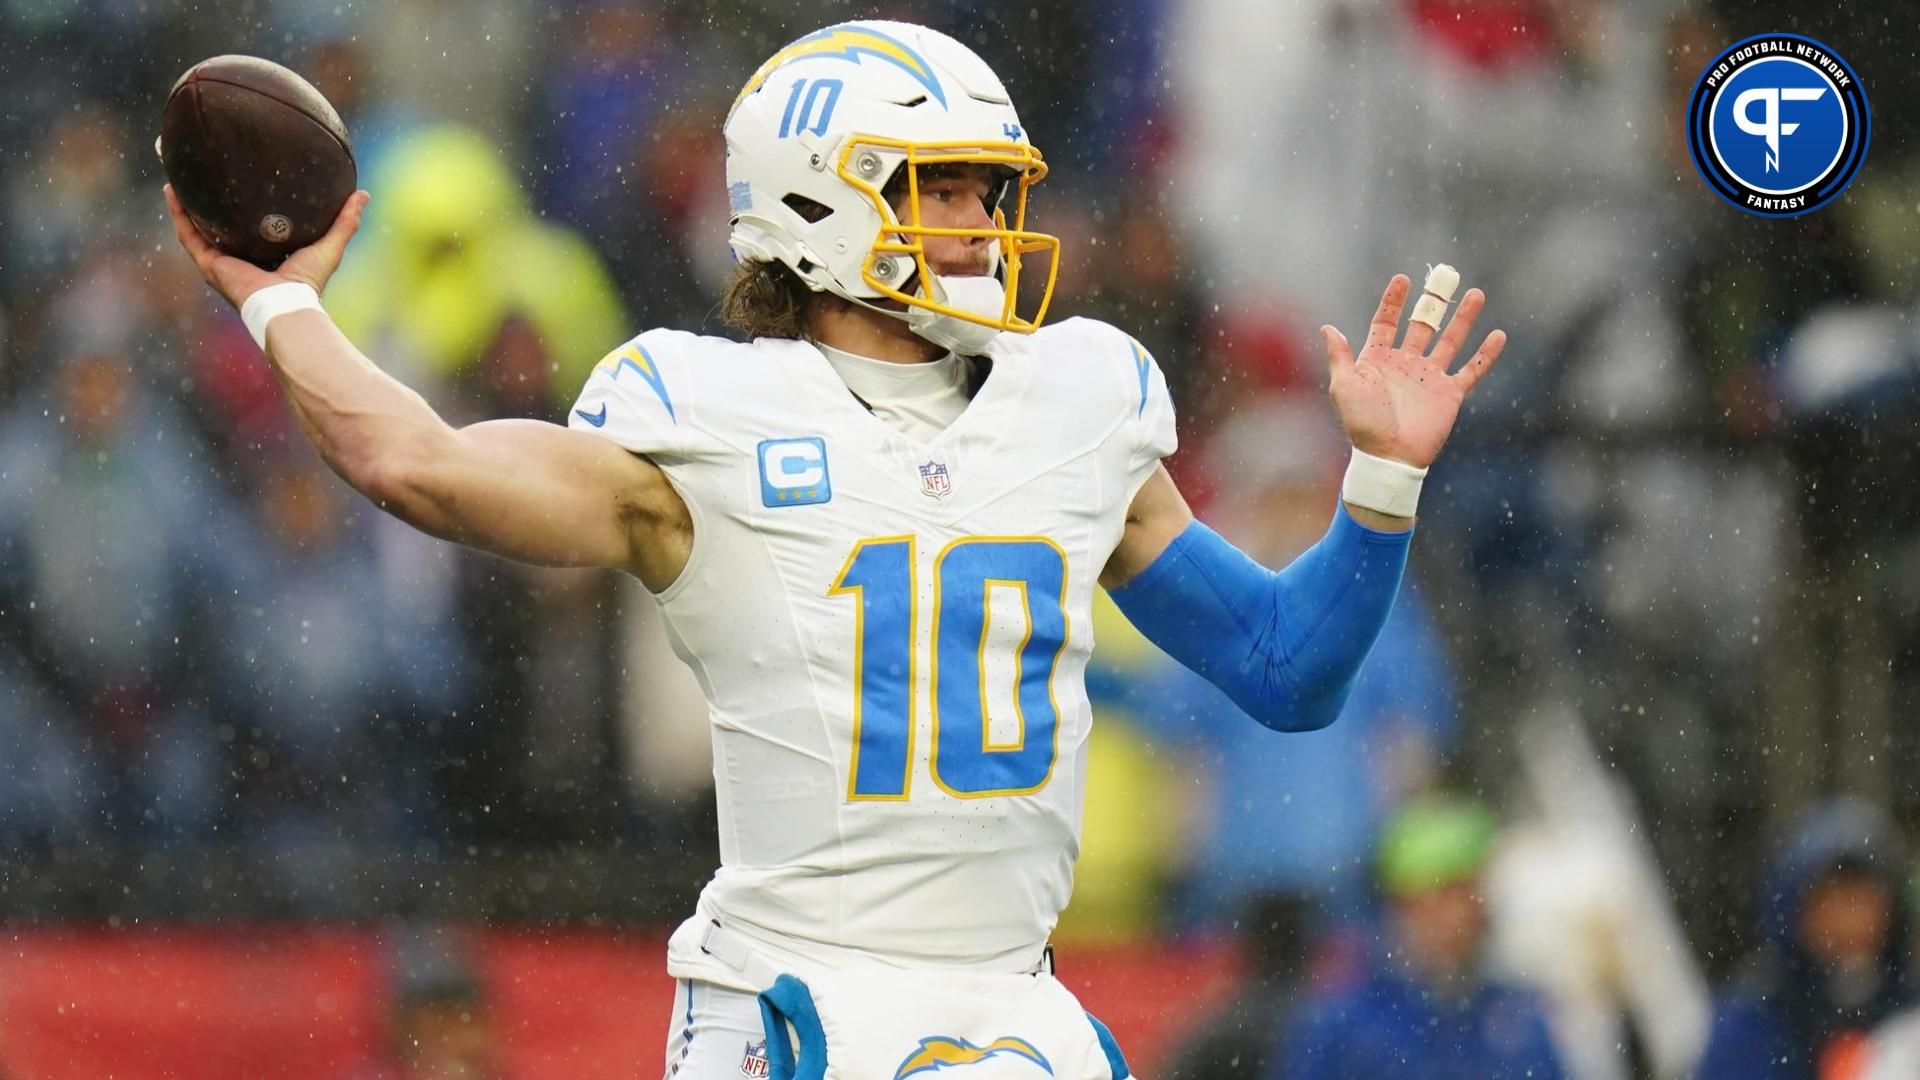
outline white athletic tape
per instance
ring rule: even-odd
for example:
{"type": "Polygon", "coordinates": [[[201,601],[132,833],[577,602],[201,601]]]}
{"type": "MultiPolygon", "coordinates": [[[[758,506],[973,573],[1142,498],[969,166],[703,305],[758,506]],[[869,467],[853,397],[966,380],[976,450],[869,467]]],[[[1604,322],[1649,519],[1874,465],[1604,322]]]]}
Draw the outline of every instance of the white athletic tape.
{"type": "Polygon", "coordinates": [[[244,324],[258,347],[265,351],[267,325],[277,316],[300,310],[323,310],[317,293],[311,286],[297,282],[285,282],[254,291],[242,305],[241,314],[244,324]]]}
{"type": "Polygon", "coordinates": [[[1435,330],[1439,330],[1440,322],[1444,317],[1449,304],[1444,300],[1434,295],[1424,295],[1417,301],[1410,317],[1412,321],[1424,324],[1435,330]]]}
{"type": "Polygon", "coordinates": [[[1410,317],[1412,321],[1422,323],[1437,331],[1460,280],[1459,272],[1449,265],[1443,263],[1430,266],[1423,285],[1423,294],[1416,303],[1410,317]]]}
{"type": "Polygon", "coordinates": [[[1460,282],[1460,276],[1457,270],[1449,265],[1443,263],[1432,266],[1429,270],[1423,286],[1423,292],[1436,296],[1444,302],[1450,302],[1460,282]]]}
{"type": "Polygon", "coordinates": [[[1347,503],[1397,517],[1413,517],[1427,469],[1372,455],[1355,448],[1343,481],[1342,498],[1347,503]]]}

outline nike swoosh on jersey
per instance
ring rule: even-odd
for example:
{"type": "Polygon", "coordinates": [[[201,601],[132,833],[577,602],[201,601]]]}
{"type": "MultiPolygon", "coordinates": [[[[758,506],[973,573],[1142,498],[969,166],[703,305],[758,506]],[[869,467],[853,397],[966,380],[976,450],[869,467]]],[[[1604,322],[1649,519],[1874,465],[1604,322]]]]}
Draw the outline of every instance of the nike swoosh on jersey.
{"type": "Polygon", "coordinates": [[[589,413],[583,409],[575,409],[576,414],[584,420],[596,427],[604,427],[607,417],[607,404],[603,402],[597,413],[589,413]]]}

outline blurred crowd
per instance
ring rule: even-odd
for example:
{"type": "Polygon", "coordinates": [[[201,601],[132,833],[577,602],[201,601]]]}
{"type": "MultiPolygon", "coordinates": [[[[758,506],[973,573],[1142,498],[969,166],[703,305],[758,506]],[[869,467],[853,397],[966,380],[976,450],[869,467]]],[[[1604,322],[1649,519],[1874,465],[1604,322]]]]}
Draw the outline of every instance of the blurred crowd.
{"type": "Polygon", "coordinates": [[[987,2],[258,1],[227,11],[185,0],[0,0],[0,701],[0,915],[497,914],[616,914],[666,918],[713,863],[703,712],[638,586],[610,575],[528,569],[416,536],[351,495],[304,446],[243,328],[206,290],[165,229],[151,140],[171,80],[208,54],[252,51],[302,70],[343,113],[372,207],[326,304],[358,344],[452,419],[559,417],[594,360],[645,326],[719,331],[713,305],[729,272],[719,123],[743,75],[791,36],[842,17],[904,17],[955,32],[1001,71],[1054,172],[1036,193],[1035,223],[1064,239],[1055,315],[1100,316],[1137,334],[1166,368],[1183,416],[1174,472],[1204,518],[1254,556],[1278,566],[1319,536],[1345,460],[1312,328],[1361,325],[1387,276],[1442,259],[1461,268],[1513,342],[1429,480],[1410,582],[1340,724],[1305,736],[1268,733],[1102,613],[1086,842],[1063,942],[1167,933],[1241,935],[1259,972],[1248,997],[1195,1040],[1174,1074],[1306,1077],[1493,1076],[1755,1076],[1789,1058],[1805,1077],[1914,1076],[1909,872],[1900,840],[1919,822],[1920,629],[1920,335],[1920,149],[1899,122],[1920,99],[1901,44],[1920,11],[1893,1],[1820,13],[1776,0],[1067,0],[1013,18],[987,2]],[[1765,29],[1811,34],[1854,64],[1880,117],[1863,174],[1833,207],[1793,221],[1752,219],[1715,200],[1688,162],[1679,110],[1710,53],[1765,29]],[[526,859],[541,859],[572,887],[527,885],[526,859]],[[515,900],[469,902],[495,869],[515,900]],[[1453,1046],[1450,1074],[1412,1046],[1453,1046]]]}

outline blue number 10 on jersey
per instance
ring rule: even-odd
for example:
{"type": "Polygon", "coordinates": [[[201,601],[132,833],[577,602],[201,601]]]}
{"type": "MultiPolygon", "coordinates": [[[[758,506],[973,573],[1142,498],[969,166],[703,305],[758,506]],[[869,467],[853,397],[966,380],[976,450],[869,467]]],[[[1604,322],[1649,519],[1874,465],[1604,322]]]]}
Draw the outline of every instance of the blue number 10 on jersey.
{"type": "MultiPolygon", "coordinates": [[[[1045,786],[1053,769],[1060,713],[1051,686],[1066,639],[1066,560],[1057,543],[1038,537],[975,537],[953,540],[935,557],[930,663],[926,664],[932,703],[931,777],[942,790],[959,797],[1029,794],[1045,786]],[[994,742],[989,706],[996,698],[989,674],[1006,669],[1011,660],[1011,700],[1018,736],[1008,741],[994,742]],[[994,646],[994,612],[1011,610],[1016,599],[1023,617],[1018,644],[994,646]]],[[[915,539],[909,536],[865,539],[856,544],[828,593],[856,597],[852,760],[848,792],[849,800],[904,800],[909,792],[918,668],[915,539]]]]}

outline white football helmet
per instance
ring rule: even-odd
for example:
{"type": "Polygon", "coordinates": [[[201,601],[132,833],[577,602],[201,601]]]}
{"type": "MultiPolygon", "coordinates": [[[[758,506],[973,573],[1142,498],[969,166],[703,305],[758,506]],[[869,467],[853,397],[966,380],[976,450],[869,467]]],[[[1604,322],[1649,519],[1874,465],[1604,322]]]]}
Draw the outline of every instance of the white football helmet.
{"type": "Polygon", "coordinates": [[[862,20],[832,26],[797,39],[766,61],[743,86],[725,123],[733,253],[737,260],[780,261],[813,287],[904,319],[920,336],[957,351],[978,352],[1000,331],[1032,332],[1043,320],[1057,276],[1058,238],[1024,230],[1028,188],[1046,175],[1047,167],[1029,141],[1001,81],[973,51],[944,34],[912,24],[862,20]],[[985,163],[1007,179],[994,200],[994,229],[933,228],[923,225],[919,203],[920,167],[954,163],[985,163]],[[926,236],[985,237],[992,241],[992,277],[940,277],[928,267],[922,242],[926,236]],[[1030,318],[1017,313],[1021,272],[1029,256],[1046,255],[1045,288],[1030,318]],[[882,192],[901,168],[906,196],[897,215],[882,192]],[[902,312],[877,305],[883,298],[904,303],[902,312]]]}

